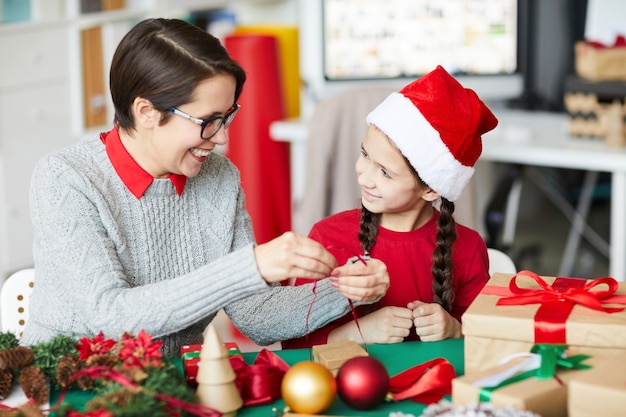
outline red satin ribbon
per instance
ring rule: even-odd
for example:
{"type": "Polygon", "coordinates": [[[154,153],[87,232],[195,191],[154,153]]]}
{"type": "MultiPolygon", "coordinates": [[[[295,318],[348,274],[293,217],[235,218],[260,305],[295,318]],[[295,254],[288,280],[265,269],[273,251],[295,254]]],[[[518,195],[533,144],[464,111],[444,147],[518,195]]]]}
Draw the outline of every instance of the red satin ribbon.
{"type": "Polygon", "coordinates": [[[398,401],[410,398],[415,402],[428,404],[437,402],[446,395],[450,395],[452,391],[452,381],[456,376],[454,368],[450,362],[442,358],[436,358],[424,363],[408,369],[390,378],[389,385],[390,396],[392,400],[398,401]]]}
{"type": "Polygon", "coordinates": [[[234,356],[229,358],[236,375],[236,385],[242,397],[245,406],[250,406],[270,403],[277,399],[281,398],[281,387],[282,379],[290,366],[276,354],[266,349],[262,349],[258,354],[253,365],[246,364],[241,357],[234,356]]]}
{"type": "MultiPolygon", "coordinates": [[[[618,290],[619,285],[615,279],[607,277],[589,280],[559,277],[550,285],[533,272],[524,270],[512,277],[509,283],[510,296],[499,299],[496,305],[514,305],[541,304],[534,317],[535,343],[546,343],[561,344],[567,342],[565,323],[575,305],[579,304],[594,310],[610,313],[621,312],[625,308],[618,308],[604,307],[603,304],[612,303],[621,303],[626,304],[626,297],[613,295],[618,290]],[[538,289],[519,288],[516,281],[519,275],[526,276],[534,280],[542,288],[538,289]],[[609,290],[601,291],[590,291],[594,288],[601,285],[606,285],[609,290]]],[[[494,286],[485,287],[482,293],[498,295],[488,289],[494,286]]]]}

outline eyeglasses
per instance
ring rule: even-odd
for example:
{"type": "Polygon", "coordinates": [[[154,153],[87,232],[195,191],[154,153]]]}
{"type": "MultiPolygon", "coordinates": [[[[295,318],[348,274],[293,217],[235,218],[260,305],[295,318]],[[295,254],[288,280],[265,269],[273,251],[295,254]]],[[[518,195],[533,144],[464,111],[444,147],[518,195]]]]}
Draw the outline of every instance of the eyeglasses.
{"type": "Polygon", "coordinates": [[[193,122],[201,127],[200,135],[203,140],[208,140],[214,136],[218,132],[222,125],[227,129],[234,119],[241,106],[238,104],[234,104],[234,106],[225,113],[224,116],[215,116],[205,119],[200,119],[193,117],[186,113],[174,107],[170,107],[169,111],[193,122]]]}

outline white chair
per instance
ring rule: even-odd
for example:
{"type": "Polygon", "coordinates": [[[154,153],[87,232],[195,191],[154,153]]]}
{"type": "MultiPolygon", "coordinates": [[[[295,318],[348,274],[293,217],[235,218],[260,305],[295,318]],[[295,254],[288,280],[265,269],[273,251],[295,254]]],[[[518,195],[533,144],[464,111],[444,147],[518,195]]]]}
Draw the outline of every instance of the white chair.
{"type": "Polygon", "coordinates": [[[11,332],[19,339],[22,335],[27,320],[29,316],[29,310],[28,310],[30,294],[34,286],[34,268],[26,268],[18,271],[9,276],[4,283],[0,291],[0,314],[1,328],[3,333],[11,332]]]}
{"type": "Polygon", "coordinates": [[[495,273],[500,273],[513,274],[517,273],[517,268],[514,263],[512,259],[505,253],[499,250],[492,248],[488,248],[489,266],[489,275],[491,276],[495,273]]]}

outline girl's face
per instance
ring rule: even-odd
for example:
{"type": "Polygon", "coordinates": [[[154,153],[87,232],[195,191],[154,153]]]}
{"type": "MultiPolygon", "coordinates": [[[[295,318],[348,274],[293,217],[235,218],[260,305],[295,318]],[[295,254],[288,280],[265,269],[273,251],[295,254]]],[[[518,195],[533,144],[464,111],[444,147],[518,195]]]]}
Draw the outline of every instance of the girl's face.
{"type": "Polygon", "coordinates": [[[404,231],[411,230],[419,225],[417,224],[423,209],[434,194],[427,186],[419,182],[413,171],[393,142],[375,126],[371,125],[368,129],[366,137],[362,145],[360,155],[356,163],[356,172],[361,190],[362,204],[370,211],[374,213],[382,213],[382,225],[393,230],[404,231]]]}
{"type": "MultiPolygon", "coordinates": [[[[153,152],[148,171],[157,178],[166,178],[173,173],[193,177],[199,173],[201,165],[217,145],[224,145],[228,143],[228,130],[222,125],[217,133],[207,141],[200,137],[201,126],[183,117],[172,114],[166,124],[161,125],[154,128],[149,152],[153,152]]],[[[192,97],[192,101],[176,107],[181,111],[198,119],[206,119],[213,116],[222,116],[233,107],[236,87],[235,79],[229,75],[216,75],[199,83],[192,97]]]]}

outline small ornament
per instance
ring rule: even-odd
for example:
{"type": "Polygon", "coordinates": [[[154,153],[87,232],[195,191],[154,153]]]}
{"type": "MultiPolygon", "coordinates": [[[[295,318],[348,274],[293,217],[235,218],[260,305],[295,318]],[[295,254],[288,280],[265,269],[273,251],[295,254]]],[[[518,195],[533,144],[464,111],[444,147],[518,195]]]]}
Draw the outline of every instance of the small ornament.
{"type": "Polygon", "coordinates": [[[331,372],[321,364],[310,361],[298,362],[286,372],[281,385],[281,390],[283,399],[288,407],[296,413],[309,414],[317,414],[326,410],[331,406],[335,399],[337,394],[337,384],[335,379],[331,372]]]}
{"type": "Polygon", "coordinates": [[[225,348],[223,343],[213,324],[209,324],[206,331],[200,354],[200,361],[198,364],[198,372],[196,380],[198,384],[197,393],[201,403],[220,412],[226,417],[232,417],[237,414],[237,410],[242,407],[243,401],[235,383],[236,375],[230,364],[229,355],[225,348]]]}
{"type": "Polygon", "coordinates": [[[373,409],[383,402],[389,390],[389,376],[387,371],[383,364],[378,360],[370,356],[353,357],[345,362],[340,368],[337,374],[338,393],[341,399],[349,406],[356,409],[365,410],[373,409]]]}

